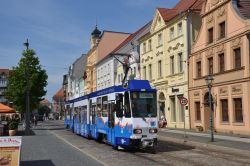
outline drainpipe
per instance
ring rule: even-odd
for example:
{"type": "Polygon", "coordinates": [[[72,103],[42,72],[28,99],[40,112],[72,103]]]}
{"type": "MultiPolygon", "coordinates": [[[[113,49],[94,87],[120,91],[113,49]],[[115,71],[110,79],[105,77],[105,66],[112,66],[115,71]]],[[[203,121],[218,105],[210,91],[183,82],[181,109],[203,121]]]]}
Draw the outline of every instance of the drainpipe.
{"type": "MultiPolygon", "coordinates": [[[[191,15],[192,14],[190,10],[188,10],[187,13],[187,15],[185,19],[186,21],[186,33],[187,37],[186,35],[187,51],[187,57],[186,61],[187,71],[186,69],[187,73],[187,85],[188,89],[187,90],[188,96],[188,100],[190,100],[189,87],[189,59],[191,52],[191,41],[192,41],[190,37],[191,37],[190,33],[191,25],[190,23],[191,15]]],[[[188,106],[189,118],[189,127],[191,130],[191,118],[190,114],[191,116],[190,111],[190,102],[188,102],[188,106]]],[[[185,120],[187,118],[184,118],[184,122],[185,120]]]]}

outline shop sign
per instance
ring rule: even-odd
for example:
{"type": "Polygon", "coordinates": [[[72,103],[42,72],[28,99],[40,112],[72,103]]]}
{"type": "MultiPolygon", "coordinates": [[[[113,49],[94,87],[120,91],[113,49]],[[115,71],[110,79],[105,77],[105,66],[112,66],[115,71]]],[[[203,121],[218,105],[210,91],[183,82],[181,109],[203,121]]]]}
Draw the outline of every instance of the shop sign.
{"type": "Polygon", "coordinates": [[[21,165],[20,164],[20,155],[21,147],[22,137],[18,136],[14,136],[16,137],[0,137],[0,165],[17,166],[21,165]]]}

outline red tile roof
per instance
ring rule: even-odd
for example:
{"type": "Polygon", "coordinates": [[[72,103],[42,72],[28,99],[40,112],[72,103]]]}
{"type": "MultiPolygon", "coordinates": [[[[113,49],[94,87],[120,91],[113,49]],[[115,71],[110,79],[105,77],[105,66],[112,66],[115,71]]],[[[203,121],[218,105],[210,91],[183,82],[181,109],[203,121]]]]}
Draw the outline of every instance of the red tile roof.
{"type": "Polygon", "coordinates": [[[157,9],[160,13],[165,22],[167,22],[169,21],[175,17],[179,14],[184,12],[188,10],[189,9],[193,11],[201,11],[202,5],[204,1],[205,0],[180,0],[179,3],[177,3],[175,7],[171,9],[163,8],[157,8],[157,9]]]}
{"type": "Polygon", "coordinates": [[[167,22],[177,15],[177,10],[175,9],[159,8],[157,8],[157,9],[164,20],[166,22],[167,22]]]}
{"type": "Polygon", "coordinates": [[[238,7],[241,14],[246,18],[250,19],[250,0],[238,0],[238,7]]]}
{"type": "Polygon", "coordinates": [[[57,93],[53,96],[53,100],[55,100],[55,101],[59,99],[59,98],[63,98],[64,96],[64,92],[62,87],[61,89],[57,91],[57,93]]]}
{"type": "Polygon", "coordinates": [[[145,27],[146,27],[153,22],[151,21],[149,22],[138,30],[129,36],[119,45],[111,52],[114,53],[117,51],[129,42],[141,32],[143,31],[145,27]]]}
{"type": "Polygon", "coordinates": [[[10,71],[9,69],[0,69],[0,74],[5,73],[3,74],[9,75],[10,71]]]}

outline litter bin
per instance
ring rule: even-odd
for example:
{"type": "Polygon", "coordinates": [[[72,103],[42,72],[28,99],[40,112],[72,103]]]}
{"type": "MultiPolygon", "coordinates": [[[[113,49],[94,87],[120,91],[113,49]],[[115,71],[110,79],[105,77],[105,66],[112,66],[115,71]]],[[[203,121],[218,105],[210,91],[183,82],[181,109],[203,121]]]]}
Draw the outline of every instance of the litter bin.
{"type": "Polygon", "coordinates": [[[0,136],[3,136],[4,132],[4,125],[2,124],[0,124],[0,136]]]}

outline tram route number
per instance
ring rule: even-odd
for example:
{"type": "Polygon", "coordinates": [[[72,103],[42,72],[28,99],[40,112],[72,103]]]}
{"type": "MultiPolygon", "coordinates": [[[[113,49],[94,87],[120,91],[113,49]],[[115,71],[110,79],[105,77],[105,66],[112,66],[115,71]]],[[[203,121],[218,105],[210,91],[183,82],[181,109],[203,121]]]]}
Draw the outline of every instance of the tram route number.
{"type": "Polygon", "coordinates": [[[180,98],[180,103],[183,107],[184,106],[188,104],[188,99],[184,97],[180,98]]]}

